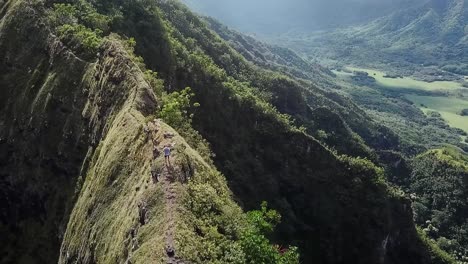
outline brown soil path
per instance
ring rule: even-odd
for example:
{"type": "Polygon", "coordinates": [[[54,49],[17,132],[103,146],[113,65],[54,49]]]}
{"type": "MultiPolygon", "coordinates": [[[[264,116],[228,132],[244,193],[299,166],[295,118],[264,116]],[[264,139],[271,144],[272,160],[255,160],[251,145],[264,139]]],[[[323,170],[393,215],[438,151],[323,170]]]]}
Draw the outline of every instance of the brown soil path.
{"type": "MultiPolygon", "coordinates": [[[[176,169],[178,168],[171,165],[164,164],[164,166],[159,174],[153,175],[153,182],[156,184],[161,183],[163,188],[165,203],[165,243],[166,241],[165,250],[167,257],[167,264],[182,264],[186,263],[176,257],[176,252],[175,247],[174,236],[176,228],[175,219],[177,198],[176,185],[177,184],[176,177],[177,174],[176,169]]],[[[162,148],[166,145],[174,145],[171,139],[174,136],[163,133],[158,134],[161,128],[159,119],[153,121],[148,123],[148,132],[153,144],[153,162],[155,163],[157,158],[162,154],[162,148]]],[[[170,159],[173,164],[175,160],[173,152],[170,159]]]]}
{"type": "Polygon", "coordinates": [[[167,264],[177,263],[181,263],[176,259],[175,252],[174,235],[175,229],[175,225],[174,216],[176,208],[176,198],[177,198],[175,190],[176,186],[171,177],[172,173],[172,168],[165,166],[161,175],[162,185],[163,185],[166,207],[165,206],[166,214],[166,225],[165,229],[166,243],[166,252],[168,257],[167,264]]]}

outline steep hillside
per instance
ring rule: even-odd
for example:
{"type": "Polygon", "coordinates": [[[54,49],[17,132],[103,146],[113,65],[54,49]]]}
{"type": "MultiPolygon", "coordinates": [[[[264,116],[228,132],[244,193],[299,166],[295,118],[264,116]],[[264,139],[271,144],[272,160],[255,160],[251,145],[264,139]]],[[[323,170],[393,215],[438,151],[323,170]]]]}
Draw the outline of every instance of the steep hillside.
{"type": "Polygon", "coordinates": [[[226,41],[245,58],[259,66],[273,70],[283,72],[299,78],[309,79],[314,78],[320,78],[321,74],[332,74],[329,70],[319,65],[308,62],[289,49],[278,46],[269,45],[265,43],[261,42],[250,36],[245,35],[235,31],[222,24],[218,21],[210,17],[204,17],[204,19],[210,28],[217,33],[220,37],[226,41]]]}
{"type": "MultiPolygon", "coordinates": [[[[273,46],[259,42],[252,38],[230,29],[209,18],[205,18],[209,26],[248,60],[256,65],[279,71],[293,78],[301,78],[298,85],[303,92],[304,98],[309,102],[308,106],[315,112],[305,117],[298,117],[298,111],[291,113],[297,120],[315,120],[310,133],[332,147],[343,153],[354,155],[364,155],[355,151],[344,150],[339,142],[353,145],[361,140],[354,135],[358,134],[368,146],[378,151],[402,152],[405,156],[413,156],[432,148],[437,148],[446,144],[466,148],[460,141],[460,137],[464,132],[450,127],[441,117],[426,115],[413,103],[403,96],[401,90],[379,86],[371,76],[361,79],[353,76],[347,80],[320,66],[305,61],[291,50],[283,48],[277,49],[273,46]],[[339,124],[336,117],[341,118],[346,124],[339,124]],[[325,130],[332,133],[324,134],[319,130],[325,130]],[[356,107],[354,103],[358,104],[360,108],[356,107]]],[[[423,95],[432,93],[416,90],[408,90],[408,93],[414,93],[423,95]]],[[[276,103],[272,101],[275,106],[283,111],[287,111],[283,103],[276,103]]],[[[435,90],[434,95],[441,94],[435,90]]],[[[285,97],[280,93],[277,97],[285,97]]]]}
{"type": "Polygon", "coordinates": [[[1,202],[2,210],[0,230],[2,238],[1,263],[85,263],[166,263],[165,246],[173,244],[178,258],[199,263],[214,261],[243,263],[246,257],[239,242],[240,232],[248,226],[240,208],[233,202],[223,176],[218,172],[169,127],[163,123],[155,130],[155,141],[151,140],[146,117],[156,111],[156,98],[140,69],[133,61],[118,39],[110,37],[101,44],[99,56],[91,61],[86,61],[78,57],[49,32],[40,15],[44,10],[41,5],[18,1],[10,3],[1,22],[1,106],[1,202]],[[154,161],[152,141],[159,150],[166,143],[176,143],[173,156],[173,167],[170,172],[165,171],[160,153],[154,161]],[[200,237],[210,229],[210,237],[200,237]],[[152,174],[159,173],[160,184],[152,174]],[[169,140],[163,134],[175,134],[169,140]],[[203,251],[208,247],[212,248],[210,252],[203,251]]]}
{"type": "MultiPolygon", "coordinates": [[[[209,18],[205,18],[208,22],[208,26],[227,42],[231,44],[234,49],[245,56],[247,60],[255,65],[251,65],[242,61],[237,63],[243,64],[254,72],[252,84],[272,94],[268,100],[277,108],[295,118],[295,123],[299,126],[304,126],[308,132],[341,153],[371,158],[375,156],[366,144],[376,149],[399,149],[399,142],[398,137],[385,127],[381,126],[372,120],[363,110],[358,107],[345,95],[338,90],[342,89],[332,79],[334,74],[328,70],[316,64],[308,63],[291,50],[268,45],[230,29],[209,18]],[[272,74],[264,69],[280,71],[282,75],[272,74]]],[[[220,59],[217,63],[222,67],[227,65],[220,59]]],[[[212,46],[207,48],[209,50],[213,50],[212,46]]]]}
{"type": "Polygon", "coordinates": [[[199,263],[297,263],[296,254],[279,254],[260,231],[264,228],[270,230],[276,221],[264,222],[256,216],[278,219],[272,212],[245,214],[241,210],[253,210],[264,200],[283,216],[278,230],[269,237],[278,243],[298,246],[304,262],[335,263],[452,263],[450,258],[437,251],[415,228],[409,200],[386,183],[382,170],[366,159],[350,157],[360,155],[375,159],[369,145],[390,149],[398,146],[392,138],[379,139],[380,135],[392,134],[376,124],[348,99],[276,72],[261,69],[246,60],[185,7],[173,1],[140,2],[126,1],[75,2],[63,4],[10,0],[1,4],[0,41],[0,125],[0,169],[2,192],[1,236],[9,238],[1,244],[2,263],[165,263],[169,261],[199,263]],[[164,165],[159,149],[168,144],[173,145],[172,166],[164,165]],[[323,141],[339,150],[333,151],[312,136],[324,136],[323,141]],[[193,97],[185,92],[187,86],[192,87],[193,97]],[[187,110],[179,105],[188,101],[187,110]],[[326,126],[331,118],[336,125],[326,126]],[[156,116],[164,118],[150,122],[156,116]]]}
{"type": "MultiPolygon", "coordinates": [[[[304,259],[337,262],[341,260],[358,259],[372,262],[378,254],[367,260],[369,249],[364,241],[362,246],[358,246],[357,255],[351,254],[349,250],[335,252],[342,247],[334,237],[342,239],[341,234],[348,232],[341,229],[347,226],[347,230],[353,230],[352,220],[329,213],[332,208],[338,207],[336,213],[353,211],[365,218],[373,218],[360,211],[368,206],[358,206],[348,211],[346,203],[341,206],[337,194],[341,192],[337,189],[322,199],[312,198],[323,190],[326,182],[318,179],[331,177],[329,183],[339,188],[349,194],[357,194],[361,192],[345,187],[350,177],[340,178],[339,174],[347,175],[345,167],[327,163],[337,159],[315,143],[296,143],[307,139],[297,132],[291,133],[280,117],[263,102],[262,98],[271,98],[267,93],[273,93],[273,99],[278,89],[293,88],[294,82],[267,72],[259,72],[204,26],[202,21],[182,7],[170,2],[163,2],[159,5],[165,17],[171,22],[172,43],[182,43],[177,49],[177,53],[182,55],[176,69],[176,77],[171,86],[191,86],[196,93],[195,97],[201,106],[195,113],[194,125],[211,144],[216,155],[215,161],[227,177],[234,194],[239,197],[245,208],[251,208],[264,198],[284,215],[284,220],[277,237],[285,241],[297,241],[299,246],[306,252],[304,259]],[[326,227],[334,219],[347,219],[333,227],[326,227]],[[325,225],[318,229],[311,226],[325,225]],[[314,145],[318,148],[317,152],[313,151],[314,145]],[[305,165],[300,169],[296,168],[301,164],[305,165]],[[264,190],[259,194],[258,189],[264,190]],[[200,54],[200,48],[204,53],[200,54]]],[[[352,196],[351,200],[362,199],[358,204],[365,204],[373,199],[359,198],[352,196]]],[[[329,102],[329,98],[320,96],[315,103],[329,102]]],[[[141,52],[145,60],[152,55],[141,52]]],[[[394,248],[395,254],[403,254],[400,249],[394,248]]],[[[351,234],[350,240],[358,238],[351,234]]],[[[299,88],[294,90],[302,92],[306,91],[299,88]]],[[[303,100],[299,95],[299,102],[303,100]]]]}
{"type": "Polygon", "coordinates": [[[468,223],[467,219],[468,213],[468,194],[467,190],[468,182],[468,156],[456,149],[450,148],[432,150],[417,157],[413,161],[414,169],[409,180],[408,189],[415,201],[413,205],[415,212],[415,218],[417,223],[425,228],[424,230],[434,239],[438,242],[439,246],[452,253],[461,261],[465,261],[468,256],[468,243],[467,239],[468,229],[468,223]]]}

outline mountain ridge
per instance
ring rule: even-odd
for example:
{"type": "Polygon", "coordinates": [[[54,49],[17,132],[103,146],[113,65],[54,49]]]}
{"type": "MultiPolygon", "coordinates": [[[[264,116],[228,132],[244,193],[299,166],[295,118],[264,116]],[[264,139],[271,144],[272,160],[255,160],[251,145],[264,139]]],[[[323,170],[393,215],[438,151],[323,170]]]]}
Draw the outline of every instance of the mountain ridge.
{"type": "MultiPolygon", "coordinates": [[[[253,67],[184,6],[172,1],[141,2],[121,1],[101,2],[95,7],[84,1],[46,6],[39,2],[11,0],[3,7],[7,10],[2,17],[0,44],[1,94],[0,156],[8,158],[8,162],[0,162],[1,181],[11,189],[2,199],[7,201],[5,210],[9,215],[2,215],[0,232],[9,238],[1,261],[12,262],[19,256],[22,263],[51,263],[59,257],[59,263],[110,263],[130,261],[165,263],[163,220],[168,213],[164,210],[162,186],[152,182],[152,165],[158,170],[162,168],[162,156],[157,156],[156,163],[151,164],[152,145],[145,132],[147,121],[161,114],[160,103],[172,114],[163,93],[179,92],[189,86],[198,105],[189,108],[194,120],[182,120],[189,125],[175,131],[163,122],[159,138],[166,132],[173,134],[176,145],[174,157],[180,176],[190,176],[190,181],[176,183],[182,201],[178,206],[176,253],[181,259],[198,263],[246,263],[248,254],[242,243],[244,229],[250,228],[234,196],[244,210],[252,209],[265,200],[283,215],[283,221],[272,236],[275,241],[299,246],[303,260],[333,263],[451,263],[451,259],[434,249],[418,234],[413,222],[409,200],[385,181],[383,171],[367,159],[343,155],[331,149],[312,135],[322,119],[308,120],[312,104],[316,113],[322,112],[324,121],[329,116],[346,128],[340,114],[328,115],[330,108],[344,101],[343,112],[349,107],[360,113],[359,108],[340,95],[312,87],[304,88],[301,81],[253,67]],[[50,36],[47,11],[73,22],[58,25],[57,36],[50,36]],[[115,8],[121,11],[103,36],[103,14],[114,14],[115,8]],[[100,23],[92,23],[72,12],[82,7],[100,23]],[[32,200],[37,211],[18,217],[9,217],[29,208],[32,200]],[[205,153],[201,136],[207,140],[216,154],[205,153]],[[297,123],[286,113],[298,112],[297,123]],[[309,128],[298,128],[302,123],[309,128]]],[[[335,144],[349,152],[345,144],[359,137],[355,135],[335,144]]],[[[381,132],[370,129],[363,131],[375,140],[381,132]]],[[[352,132],[345,128],[343,134],[348,135],[352,132]]]]}
{"type": "Polygon", "coordinates": [[[390,1],[384,0],[376,1],[360,0],[356,1],[336,0],[327,1],[319,0],[308,1],[302,0],[293,0],[287,3],[280,1],[258,1],[254,2],[225,0],[222,4],[216,1],[185,0],[184,2],[193,9],[202,14],[221,20],[230,27],[240,31],[266,38],[272,37],[277,34],[285,34],[290,32],[294,32],[300,34],[318,30],[330,30],[349,25],[355,25],[371,21],[377,18],[388,14],[395,10],[423,4],[427,0],[418,0],[402,1],[398,0],[390,1]],[[226,10],[234,11],[234,15],[226,10]],[[251,23],[245,23],[248,19],[251,23]]]}

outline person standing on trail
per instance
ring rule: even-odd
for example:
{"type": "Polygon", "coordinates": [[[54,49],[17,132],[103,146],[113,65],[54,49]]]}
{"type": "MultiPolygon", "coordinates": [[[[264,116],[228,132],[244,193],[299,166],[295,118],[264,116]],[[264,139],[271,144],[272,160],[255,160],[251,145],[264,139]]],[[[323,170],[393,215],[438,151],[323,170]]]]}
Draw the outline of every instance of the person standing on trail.
{"type": "Polygon", "coordinates": [[[171,150],[170,145],[165,145],[165,147],[163,149],[164,154],[165,158],[165,162],[166,166],[171,166],[170,156],[171,152],[171,150]]]}

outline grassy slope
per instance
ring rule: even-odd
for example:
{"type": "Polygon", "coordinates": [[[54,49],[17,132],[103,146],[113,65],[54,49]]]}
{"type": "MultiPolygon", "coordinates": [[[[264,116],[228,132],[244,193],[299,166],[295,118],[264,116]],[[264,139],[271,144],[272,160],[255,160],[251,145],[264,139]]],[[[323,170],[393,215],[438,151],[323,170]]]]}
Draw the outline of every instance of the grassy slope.
{"type": "MultiPolygon", "coordinates": [[[[111,47],[100,60],[97,68],[111,69],[108,74],[122,74],[118,89],[131,91],[127,97],[124,104],[115,115],[113,119],[107,120],[108,131],[98,144],[92,156],[88,169],[83,178],[84,183],[81,191],[69,220],[62,246],[60,263],[67,263],[73,260],[83,263],[112,263],[124,261],[130,255],[133,240],[130,236],[131,228],[136,228],[138,236],[139,250],[132,255],[136,260],[140,257],[153,260],[163,257],[164,236],[161,223],[163,212],[163,201],[160,187],[149,186],[150,176],[151,147],[143,131],[145,120],[143,115],[137,108],[139,93],[150,93],[149,88],[130,60],[120,52],[118,47],[111,47]],[[158,221],[152,221],[143,230],[137,230],[138,219],[138,203],[146,201],[150,211],[158,221]],[[160,247],[147,249],[146,241],[151,245],[157,244],[160,247]],[[124,65],[130,66],[127,70],[124,65]]],[[[89,80],[91,84],[98,86],[102,89],[109,89],[106,84],[89,80]]],[[[98,76],[107,72],[97,72],[93,74],[98,76]]]]}
{"type": "MultiPolygon", "coordinates": [[[[165,263],[165,234],[167,222],[162,185],[152,183],[150,170],[162,171],[164,162],[162,155],[153,162],[152,155],[152,145],[147,134],[143,132],[145,124],[145,118],[141,113],[132,109],[128,103],[117,116],[105,139],[100,144],[90,165],[83,187],[69,221],[62,246],[60,263],[72,263],[76,261],[83,263],[121,263],[127,260],[133,263],[165,263]],[[144,224],[140,222],[139,204],[145,204],[147,211],[144,224]]],[[[157,135],[159,150],[170,141],[176,143],[177,148],[173,151],[172,160],[175,169],[172,175],[182,181],[175,183],[177,202],[173,209],[175,231],[176,253],[179,258],[199,263],[212,263],[216,261],[228,262],[229,257],[241,256],[232,263],[241,263],[242,255],[238,244],[234,239],[245,224],[241,209],[232,202],[224,177],[205,161],[170,127],[163,123],[157,135]],[[206,208],[202,212],[191,206],[200,199],[204,199],[206,208]],[[194,171],[188,184],[183,183],[187,173],[182,170],[188,166],[194,171]],[[175,133],[176,137],[168,141],[164,139],[163,133],[175,133]],[[208,229],[213,229],[207,237],[200,237],[200,232],[205,233],[208,229]],[[209,223],[201,222],[205,218],[209,218],[209,223]],[[227,230],[222,234],[215,230],[227,230]],[[205,252],[208,247],[211,251],[205,252]]]]}
{"type": "MultiPolygon", "coordinates": [[[[83,263],[116,263],[131,259],[133,263],[164,262],[163,204],[161,186],[150,183],[151,150],[143,130],[146,115],[155,111],[156,101],[142,74],[116,39],[109,39],[103,46],[97,61],[87,62],[78,58],[52,36],[40,22],[41,6],[19,1],[7,9],[6,16],[2,18],[2,62],[0,66],[3,73],[0,80],[2,88],[1,142],[0,146],[2,182],[6,192],[2,197],[2,217],[1,234],[8,239],[2,249],[2,263],[51,263],[57,261],[59,244],[63,243],[59,263],[67,263],[73,260],[83,263]],[[139,229],[138,204],[145,201],[149,210],[146,224],[139,229]]],[[[237,257],[237,263],[242,262],[243,257],[235,241],[245,223],[241,210],[232,200],[223,176],[186,144],[182,138],[176,136],[175,140],[178,144],[175,154],[178,159],[175,175],[186,174],[187,165],[192,169],[192,181],[187,185],[177,187],[180,203],[173,209],[183,212],[176,222],[179,228],[176,237],[178,256],[199,262],[224,261],[226,256],[237,257]],[[211,193],[211,209],[199,212],[190,207],[191,203],[201,203],[199,195],[210,189],[215,191],[211,193]],[[199,238],[206,230],[226,230],[222,233],[210,232],[214,237],[199,238]],[[201,218],[208,218],[211,222],[196,223],[201,218]],[[209,247],[213,250],[208,253],[201,250],[209,247]],[[197,188],[203,190],[197,193],[192,190],[197,188]]],[[[173,130],[163,123],[164,132],[173,130]]],[[[160,159],[153,165],[161,167],[160,159]]]]}

